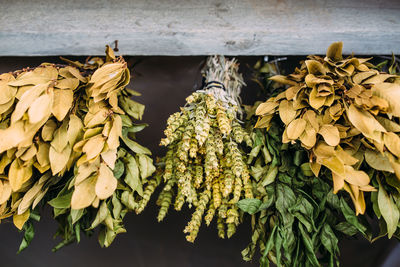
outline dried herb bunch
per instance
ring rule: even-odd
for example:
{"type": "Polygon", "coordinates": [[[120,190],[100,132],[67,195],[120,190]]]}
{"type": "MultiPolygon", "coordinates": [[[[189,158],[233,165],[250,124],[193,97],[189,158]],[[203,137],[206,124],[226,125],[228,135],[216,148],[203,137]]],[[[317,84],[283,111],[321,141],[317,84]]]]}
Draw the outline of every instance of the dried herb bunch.
{"type": "Polygon", "coordinates": [[[151,152],[134,141],[134,132],[141,130],[145,125],[135,125],[133,119],[140,119],[145,107],[129,98],[137,92],[125,88],[131,78],[126,64],[121,57],[117,58],[108,46],[106,62],[99,58],[94,58],[84,64],[77,62],[69,62],[73,66],[60,66],[52,64],[44,64],[34,69],[0,75],[0,82],[3,109],[1,115],[0,145],[1,161],[1,218],[13,216],[15,226],[26,231],[21,249],[25,248],[33,237],[33,229],[29,219],[31,213],[44,198],[54,209],[54,216],[60,224],[57,234],[64,238],[58,248],[75,240],[79,242],[81,230],[88,233],[101,223],[101,229],[99,238],[101,245],[108,246],[117,234],[125,231],[122,220],[126,212],[134,209],[143,194],[142,185],[155,169],[149,156],[151,152]]]}
{"type": "MultiPolygon", "coordinates": [[[[396,96],[400,93],[400,76],[381,72],[365,58],[357,58],[353,56],[342,58],[342,42],[333,43],[328,49],[325,57],[309,56],[294,73],[286,76],[273,76],[272,80],[288,86],[286,90],[262,103],[256,110],[256,114],[260,116],[256,128],[270,128],[272,118],[277,114],[285,125],[285,129],[282,135],[282,143],[300,143],[302,147],[308,150],[310,167],[315,176],[319,175],[322,166],[329,169],[333,182],[334,194],[343,189],[349,193],[353,201],[357,214],[363,214],[366,208],[364,192],[376,191],[375,182],[383,179],[382,175],[395,175],[400,178],[399,163],[400,150],[396,149],[400,139],[399,134],[399,102],[396,96]]],[[[394,231],[394,226],[391,222],[389,237],[394,231]]],[[[393,203],[389,207],[394,206],[393,200],[388,196],[387,201],[393,203]]],[[[388,221],[387,214],[381,214],[388,221]]],[[[385,187],[379,186],[379,190],[385,187]]]]}
{"type": "Polygon", "coordinates": [[[208,226],[215,216],[217,220],[218,233],[221,238],[230,237],[235,233],[240,217],[239,211],[236,204],[241,198],[253,198],[251,181],[246,162],[246,155],[242,150],[241,145],[251,146],[252,142],[248,133],[241,125],[238,117],[242,113],[239,100],[240,89],[244,83],[238,72],[238,65],[235,60],[228,60],[221,56],[215,56],[208,59],[203,73],[205,77],[206,86],[188,97],[186,105],[178,112],[173,114],[169,117],[165,131],[165,138],[161,140],[161,145],[166,146],[168,150],[163,160],[164,164],[157,179],[164,179],[164,186],[156,203],[161,206],[158,217],[159,221],[163,220],[175,196],[174,205],[175,209],[179,211],[185,203],[195,207],[192,217],[184,230],[187,241],[194,242],[204,217],[205,222],[208,226]]]}

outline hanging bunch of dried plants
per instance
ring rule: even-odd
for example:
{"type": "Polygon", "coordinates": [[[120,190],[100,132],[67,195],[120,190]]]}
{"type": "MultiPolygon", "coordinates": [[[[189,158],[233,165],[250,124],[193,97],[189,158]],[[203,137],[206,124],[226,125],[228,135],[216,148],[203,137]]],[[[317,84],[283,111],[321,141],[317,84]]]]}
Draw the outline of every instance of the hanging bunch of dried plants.
{"type": "Polygon", "coordinates": [[[309,56],[294,73],[286,76],[278,75],[270,79],[276,82],[287,85],[287,89],[258,106],[256,113],[259,117],[255,127],[270,129],[273,118],[278,114],[285,127],[282,137],[282,143],[299,144],[308,151],[308,160],[311,170],[315,176],[319,176],[324,169],[329,170],[329,176],[332,180],[334,194],[343,189],[348,192],[354,204],[356,214],[364,214],[367,206],[365,201],[364,192],[372,192],[371,201],[378,218],[384,217],[383,225],[389,237],[396,233],[399,220],[399,202],[400,151],[397,147],[400,142],[399,105],[398,96],[400,92],[400,77],[392,73],[381,72],[378,67],[370,63],[368,58],[359,58],[352,56],[342,58],[342,42],[330,45],[325,57],[309,56]]]}
{"type": "MultiPolygon", "coordinates": [[[[163,220],[172,202],[174,202],[174,209],[180,211],[185,203],[195,208],[191,219],[184,230],[188,241],[194,242],[203,220],[209,225],[214,217],[217,219],[218,234],[221,238],[233,236],[240,221],[240,213],[236,204],[240,199],[253,197],[251,180],[246,162],[246,153],[242,151],[242,146],[251,146],[252,142],[249,134],[241,125],[239,118],[242,113],[239,96],[243,81],[241,76],[238,72],[238,65],[236,60],[228,60],[221,56],[215,56],[208,59],[203,73],[206,85],[202,90],[198,90],[188,97],[186,105],[178,112],[171,115],[167,122],[167,126],[164,132],[166,137],[161,140],[161,145],[168,147],[162,166],[154,184],[158,184],[163,178],[164,186],[158,198],[157,203],[160,207],[158,218],[159,221],[163,220]]],[[[152,185],[148,191],[155,190],[152,185]]]]}
{"type": "Polygon", "coordinates": [[[143,194],[143,186],[155,169],[149,156],[151,152],[134,141],[134,133],[143,129],[145,125],[135,124],[134,120],[140,120],[145,107],[130,98],[139,94],[126,88],[130,79],[130,74],[126,63],[122,57],[116,58],[112,50],[107,46],[107,55],[105,63],[102,58],[93,58],[84,64],[69,61],[70,66],[45,63],[35,68],[0,75],[1,118],[0,143],[1,202],[0,215],[2,219],[12,216],[16,228],[25,230],[25,236],[20,249],[25,248],[33,238],[33,228],[30,218],[38,219],[39,206],[47,202],[54,208],[54,216],[60,225],[57,233],[63,240],[56,249],[75,240],[79,241],[81,231],[90,234],[92,229],[101,224],[99,239],[102,246],[109,246],[117,234],[125,231],[123,224],[123,218],[127,211],[135,209],[143,194]]]}

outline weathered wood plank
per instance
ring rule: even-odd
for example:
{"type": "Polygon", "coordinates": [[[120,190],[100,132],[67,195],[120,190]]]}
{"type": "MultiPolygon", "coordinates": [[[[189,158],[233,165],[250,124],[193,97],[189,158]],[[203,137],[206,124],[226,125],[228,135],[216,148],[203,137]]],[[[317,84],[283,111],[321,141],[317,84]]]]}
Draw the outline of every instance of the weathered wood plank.
{"type": "Polygon", "coordinates": [[[12,1],[0,0],[0,56],[62,55],[84,55],[103,54],[104,44],[110,44],[118,40],[121,53],[128,55],[202,55],[215,54],[238,55],[300,55],[314,53],[323,53],[331,42],[341,40],[345,42],[344,53],[371,54],[381,54],[400,53],[400,0],[372,0],[360,1],[338,0],[334,1],[324,0],[199,0],[134,0],[84,0],[54,1],[50,0],[12,1]]]}

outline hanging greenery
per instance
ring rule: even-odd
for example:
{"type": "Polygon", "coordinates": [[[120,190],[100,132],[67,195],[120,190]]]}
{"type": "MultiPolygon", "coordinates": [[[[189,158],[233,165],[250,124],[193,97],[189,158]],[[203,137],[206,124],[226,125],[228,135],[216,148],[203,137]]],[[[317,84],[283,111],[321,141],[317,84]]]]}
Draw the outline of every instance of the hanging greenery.
{"type": "Polygon", "coordinates": [[[63,240],[56,249],[75,240],[79,243],[81,230],[89,235],[95,227],[100,226],[99,241],[102,246],[109,246],[117,234],[126,231],[123,226],[123,218],[128,211],[135,209],[143,194],[143,187],[154,170],[149,150],[134,141],[134,133],[144,128],[144,124],[135,124],[134,120],[140,120],[145,107],[129,98],[140,94],[126,88],[131,78],[125,60],[116,57],[108,46],[105,63],[101,58],[92,58],[84,64],[77,62],[69,62],[70,66],[45,63],[34,69],[26,69],[12,73],[8,73],[0,75],[1,109],[0,151],[1,195],[1,219],[12,216],[16,228],[25,230],[25,235],[20,250],[26,247],[33,238],[33,227],[30,219],[38,219],[39,207],[47,202],[53,207],[54,215],[59,224],[58,234],[63,240]]]}
{"type": "Polygon", "coordinates": [[[383,225],[387,232],[389,238],[396,233],[399,220],[399,210],[400,204],[398,191],[400,187],[398,181],[400,177],[399,166],[400,150],[397,150],[400,128],[397,96],[400,92],[400,77],[394,74],[381,72],[378,67],[368,62],[371,59],[351,57],[342,58],[342,42],[332,44],[328,49],[325,57],[309,56],[294,73],[286,76],[278,75],[270,79],[288,86],[287,89],[258,106],[256,113],[259,117],[255,127],[270,129],[274,118],[277,114],[286,127],[281,137],[283,143],[299,144],[308,151],[308,160],[311,170],[315,176],[321,176],[326,167],[333,182],[333,193],[343,189],[348,192],[354,203],[356,214],[364,214],[367,206],[365,201],[364,192],[371,192],[371,200],[376,216],[384,219],[383,225]]]}
{"type": "MultiPolygon", "coordinates": [[[[250,136],[237,119],[242,114],[239,97],[241,87],[244,83],[238,72],[238,65],[235,60],[228,60],[221,56],[215,56],[208,59],[203,73],[206,85],[202,90],[198,90],[188,97],[186,105],[178,112],[171,115],[167,122],[167,127],[164,132],[166,137],[161,140],[161,145],[168,148],[157,180],[152,184],[158,184],[162,177],[165,184],[156,202],[160,207],[158,221],[163,220],[174,198],[174,208],[179,211],[185,203],[195,208],[191,219],[184,230],[188,241],[194,242],[204,217],[205,222],[208,226],[215,216],[217,220],[218,234],[221,238],[232,236],[235,232],[240,220],[239,210],[236,204],[240,199],[253,197],[251,180],[246,162],[246,154],[242,149],[242,145],[250,147],[252,143],[250,136]]],[[[155,186],[151,185],[146,191],[153,191],[155,186]]]]}

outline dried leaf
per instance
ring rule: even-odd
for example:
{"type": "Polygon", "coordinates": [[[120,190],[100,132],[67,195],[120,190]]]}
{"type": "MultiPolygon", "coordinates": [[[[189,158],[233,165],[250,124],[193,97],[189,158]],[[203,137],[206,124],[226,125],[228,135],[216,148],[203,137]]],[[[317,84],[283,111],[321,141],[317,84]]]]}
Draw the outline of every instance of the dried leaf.
{"type": "Polygon", "coordinates": [[[279,113],[279,115],[283,123],[285,123],[285,125],[287,125],[296,118],[297,111],[293,108],[293,102],[291,101],[284,100],[280,102],[278,111],[279,113]]]}
{"type": "Polygon", "coordinates": [[[51,112],[57,119],[58,121],[62,121],[65,117],[72,106],[73,100],[73,90],[71,89],[64,89],[66,90],[59,89],[55,89],[54,92],[54,100],[52,105],[51,112]]]}
{"type": "Polygon", "coordinates": [[[117,180],[114,176],[112,170],[105,164],[101,164],[100,166],[98,178],[96,184],[95,190],[96,194],[99,199],[105,199],[111,196],[114,192],[117,187],[117,180]]]}
{"type": "Polygon", "coordinates": [[[322,135],[326,143],[331,146],[336,146],[338,145],[340,141],[340,137],[338,128],[333,125],[327,124],[325,124],[320,128],[318,133],[322,135]]]}
{"type": "Polygon", "coordinates": [[[300,137],[300,136],[304,131],[306,126],[306,122],[304,119],[298,118],[289,123],[286,130],[287,137],[290,139],[295,140],[300,137]]]}
{"type": "Polygon", "coordinates": [[[77,185],[76,185],[72,195],[71,202],[71,208],[76,210],[85,208],[91,205],[94,200],[95,200],[96,196],[95,188],[97,180],[97,176],[93,176],[86,179],[77,185]]]}
{"type": "Polygon", "coordinates": [[[13,218],[13,222],[16,227],[20,230],[22,230],[23,227],[26,222],[29,218],[30,214],[30,210],[28,208],[23,214],[17,215],[19,214],[14,214],[13,218]]]}

